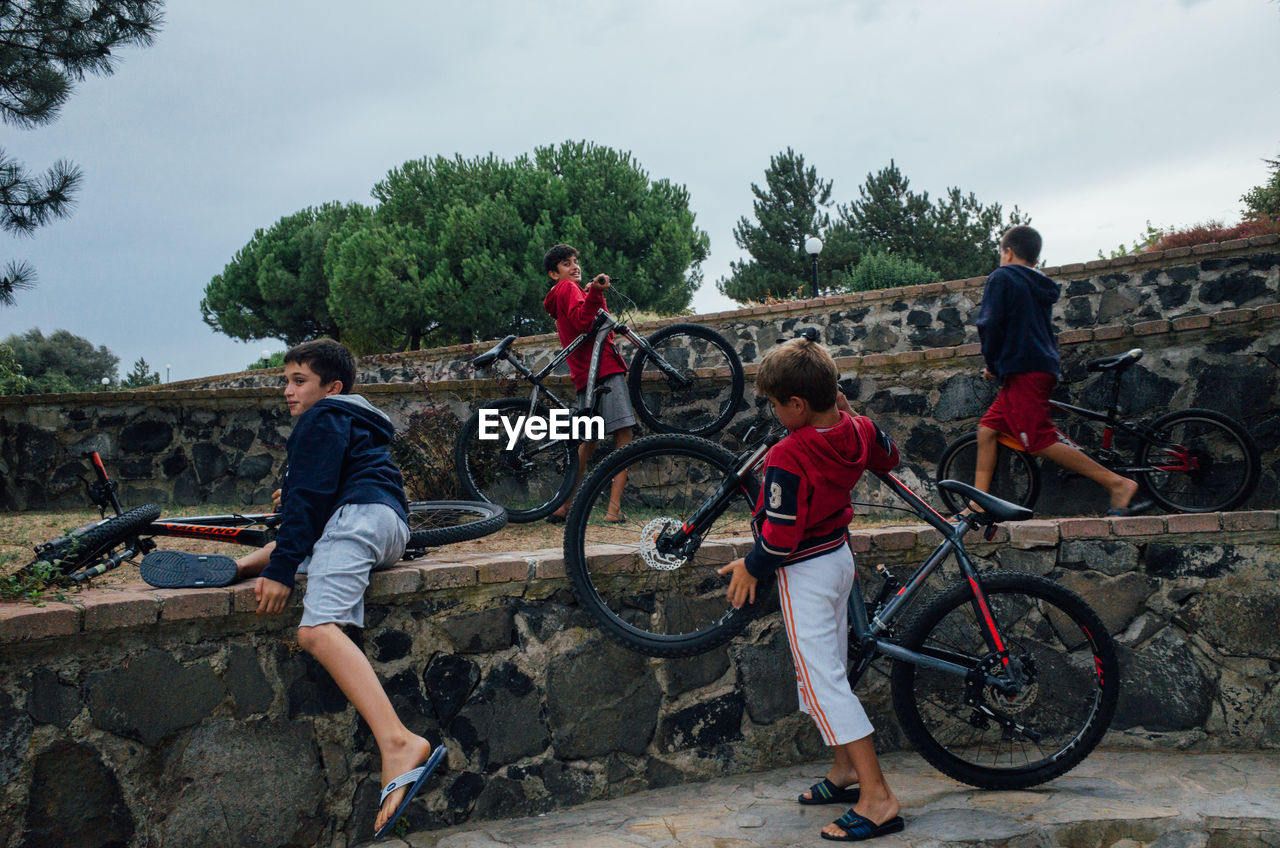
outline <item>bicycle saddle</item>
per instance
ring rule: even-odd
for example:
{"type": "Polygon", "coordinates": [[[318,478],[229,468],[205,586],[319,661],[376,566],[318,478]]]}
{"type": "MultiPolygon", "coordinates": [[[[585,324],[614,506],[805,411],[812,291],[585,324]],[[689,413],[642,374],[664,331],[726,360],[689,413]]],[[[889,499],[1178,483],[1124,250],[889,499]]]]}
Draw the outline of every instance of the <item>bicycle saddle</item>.
{"type": "Polygon", "coordinates": [[[1140,360],[1143,355],[1143,349],[1135,348],[1120,354],[1091,360],[1086,363],[1086,369],[1091,372],[1098,372],[1118,369],[1123,370],[1140,360]]]}
{"type": "Polygon", "coordinates": [[[505,355],[507,349],[514,341],[518,337],[515,335],[509,335],[498,343],[494,348],[475,358],[472,362],[473,367],[477,369],[486,367],[505,355]]]}
{"type": "Polygon", "coordinates": [[[1004,500],[955,480],[942,480],[937,484],[939,488],[956,493],[978,504],[982,509],[983,513],[974,513],[979,523],[994,523],[1008,521],[1020,521],[1030,519],[1033,515],[1032,510],[1004,500]]]}

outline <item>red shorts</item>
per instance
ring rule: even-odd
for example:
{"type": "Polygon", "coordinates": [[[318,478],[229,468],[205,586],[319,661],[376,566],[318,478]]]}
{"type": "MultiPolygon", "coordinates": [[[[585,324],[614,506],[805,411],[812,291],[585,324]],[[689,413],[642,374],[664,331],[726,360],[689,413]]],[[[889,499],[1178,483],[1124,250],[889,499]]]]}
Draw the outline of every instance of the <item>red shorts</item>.
{"type": "Polygon", "coordinates": [[[1058,442],[1058,432],[1051,419],[1050,395],[1057,381],[1052,374],[1045,372],[1026,372],[1006,375],[995,400],[978,424],[1005,434],[1016,440],[1030,453],[1036,453],[1058,442]]]}

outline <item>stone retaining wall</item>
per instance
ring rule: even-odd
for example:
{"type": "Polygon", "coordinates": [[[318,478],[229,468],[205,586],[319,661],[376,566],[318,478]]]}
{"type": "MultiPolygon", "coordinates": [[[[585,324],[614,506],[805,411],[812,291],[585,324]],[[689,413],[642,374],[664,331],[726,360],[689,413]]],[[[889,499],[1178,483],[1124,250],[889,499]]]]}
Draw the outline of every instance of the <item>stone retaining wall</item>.
{"type": "MultiPolygon", "coordinates": [[[[85,591],[45,605],[0,604],[0,846],[153,845],[309,845],[344,848],[368,838],[378,790],[376,753],[368,731],[320,667],[292,642],[297,612],[270,621],[255,617],[251,585],[209,590],[152,590],[140,585],[85,591]]],[[[558,551],[451,559],[444,549],[431,560],[374,574],[361,644],[411,729],[449,746],[448,768],[409,811],[413,828],[446,826],[472,818],[518,815],[689,780],[818,759],[825,753],[809,719],[798,713],[791,662],[777,612],[766,616],[726,647],[686,661],[657,661],[629,653],[606,639],[574,603],[558,551]]],[[[1124,689],[1107,745],[1202,751],[1280,748],[1280,647],[1275,622],[1280,619],[1280,512],[1260,512],[1024,522],[1003,527],[994,542],[971,546],[981,564],[1045,574],[1082,593],[1120,641],[1124,689]]],[[[918,563],[937,541],[931,527],[898,527],[855,533],[864,578],[875,563],[918,563]]],[[[883,751],[903,747],[882,674],[871,671],[859,687],[883,751]]]]}

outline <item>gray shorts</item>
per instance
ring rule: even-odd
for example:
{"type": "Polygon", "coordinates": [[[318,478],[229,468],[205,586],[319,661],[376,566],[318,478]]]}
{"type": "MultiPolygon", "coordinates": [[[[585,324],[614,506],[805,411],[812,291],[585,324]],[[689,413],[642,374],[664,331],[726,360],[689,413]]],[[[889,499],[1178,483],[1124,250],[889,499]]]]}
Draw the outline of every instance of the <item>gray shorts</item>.
{"type": "Polygon", "coordinates": [[[364,596],[371,572],[392,566],[403,557],[409,534],[407,525],[391,507],[377,503],[342,505],[330,518],[320,539],[314,544],[311,555],[300,564],[298,573],[307,575],[301,626],[314,626],[327,623],[348,624],[364,627],[364,596]]]}
{"type": "MultiPolygon", "coordinates": [[[[626,427],[630,427],[636,425],[636,418],[630,400],[624,373],[616,373],[597,383],[597,394],[602,387],[609,387],[610,391],[598,396],[596,414],[603,416],[605,433],[609,434],[626,427]]],[[[586,404],[586,389],[577,393],[577,401],[579,410],[586,404]]]]}

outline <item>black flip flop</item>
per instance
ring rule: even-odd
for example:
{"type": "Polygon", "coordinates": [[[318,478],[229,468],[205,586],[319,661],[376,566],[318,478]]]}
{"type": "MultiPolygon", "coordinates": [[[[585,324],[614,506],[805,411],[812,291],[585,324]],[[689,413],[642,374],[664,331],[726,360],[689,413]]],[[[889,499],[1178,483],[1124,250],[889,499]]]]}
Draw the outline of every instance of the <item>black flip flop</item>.
{"type": "Polygon", "coordinates": [[[861,841],[901,831],[906,826],[902,816],[897,816],[879,825],[850,809],[833,823],[845,831],[845,836],[833,836],[823,831],[819,833],[823,839],[834,841],[861,841]]]}
{"type": "Polygon", "coordinates": [[[857,786],[841,787],[826,778],[809,788],[811,797],[807,798],[802,794],[798,798],[798,802],[803,805],[820,805],[836,803],[856,803],[860,796],[860,790],[857,786]]]}
{"type": "Polygon", "coordinates": [[[228,585],[235,580],[237,571],[234,559],[224,555],[199,555],[187,552],[168,550],[161,550],[147,554],[139,564],[140,575],[147,584],[159,588],[187,588],[220,587],[228,585]]]}

